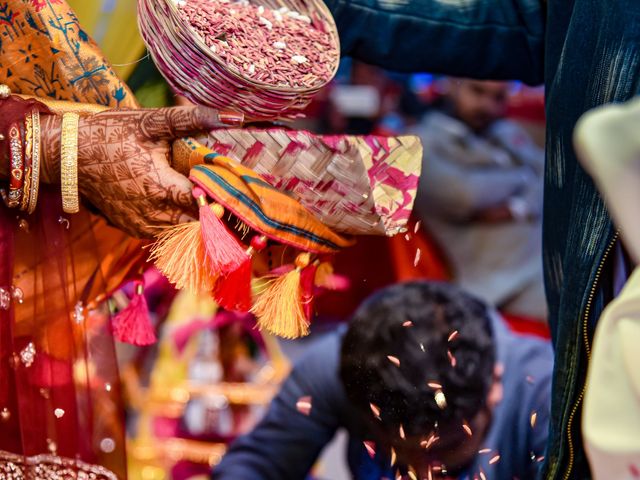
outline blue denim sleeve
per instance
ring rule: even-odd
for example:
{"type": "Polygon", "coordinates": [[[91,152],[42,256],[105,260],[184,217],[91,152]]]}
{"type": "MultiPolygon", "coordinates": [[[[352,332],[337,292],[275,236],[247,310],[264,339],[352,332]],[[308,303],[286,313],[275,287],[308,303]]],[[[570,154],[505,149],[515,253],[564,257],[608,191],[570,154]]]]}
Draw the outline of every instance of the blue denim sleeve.
{"type": "Polygon", "coordinates": [[[344,54],[392,70],[407,72],[425,72],[471,78],[520,80],[533,85],[542,83],[545,25],[542,0],[324,0],[336,19],[344,54]]]}
{"type": "Polygon", "coordinates": [[[332,334],[311,347],[307,355],[296,365],[269,408],[263,420],[249,433],[234,442],[220,464],[214,468],[212,479],[217,480],[302,480],[306,478],[322,449],[332,438],[340,423],[340,413],[346,402],[338,375],[338,362],[341,336],[332,334]],[[296,407],[297,400],[306,396],[311,396],[311,410],[308,416],[299,412],[296,407]]]}

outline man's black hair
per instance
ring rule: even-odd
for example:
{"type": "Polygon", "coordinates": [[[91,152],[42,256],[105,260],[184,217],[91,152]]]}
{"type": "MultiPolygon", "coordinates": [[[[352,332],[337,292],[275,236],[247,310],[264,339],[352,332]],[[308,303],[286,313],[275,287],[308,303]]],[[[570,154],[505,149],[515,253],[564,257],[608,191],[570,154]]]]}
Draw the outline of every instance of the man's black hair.
{"type": "Polygon", "coordinates": [[[418,281],[388,287],[368,298],[359,308],[352,319],[342,344],[340,376],[350,401],[361,411],[373,418],[370,403],[380,408],[380,420],[385,427],[398,429],[401,424],[407,434],[425,434],[432,430],[437,422],[441,425],[454,421],[471,420],[486,404],[489,389],[493,381],[495,354],[489,310],[483,303],[453,285],[442,283],[418,281]],[[435,398],[438,387],[432,384],[441,384],[447,407],[439,406],[435,398]]]}

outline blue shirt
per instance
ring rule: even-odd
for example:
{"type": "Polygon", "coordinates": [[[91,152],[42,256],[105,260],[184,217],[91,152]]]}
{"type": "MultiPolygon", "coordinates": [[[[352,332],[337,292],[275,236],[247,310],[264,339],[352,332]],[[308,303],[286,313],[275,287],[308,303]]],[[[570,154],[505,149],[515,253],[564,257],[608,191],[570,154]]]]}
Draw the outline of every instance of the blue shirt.
{"type": "Polygon", "coordinates": [[[619,240],[604,204],[591,179],[577,161],[572,139],[575,124],[583,113],[602,104],[629,100],[640,91],[640,0],[325,0],[336,20],[344,54],[394,70],[431,72],[462,77],[521,80],[530,84],[545,83],[547,121],[545,191],[543,222],[543,257],[549,318],[556,358],[549,443],[545,472],[547,480],[589,478],[590,474],[581,441],[580,408],[594,327],[613,290],[612,246],[619,240]]]}
{"type": "MultiPolygon", "coordinates": [[[[213,472],[213,480],[303,480],[308,474],[323,448],[333,437],[338,428],[344,427],[350,434],[348,458],[354,480],[378,480],[384,477],[394,478],[389,467],[389,459],[379,455],[371,459],[363,447],[364,430],[348,401],[339,377],[339,363],[342,332],[335,332],[318,341],[296,365],[269,408],[264,418],[254,430],[231,445],[230,450],[213,472]],[[299,412],[296,407],[297,400],[305,396],[312,397],[312,408],[308,416],[299,412]]],[[[505,368],[503,378],[504,397],[493,413],[493,420],[483,445],[492,452],[478,456],[464,478],[470,478],[482,468],[488,479],[509,480],[516,477],[521,480],[534,479],[540,463],[536,460],[543,455],[546,442],[551,393],[552,352],[548,342],[511,333],[498,317],[493,322],[497,359],[505,368]],[[496,455],[500,455],[499,461],[490,466],[488,461],[496,455]],[[532,428],[531,416],[534,412],[537,418],[532,428]]]]}

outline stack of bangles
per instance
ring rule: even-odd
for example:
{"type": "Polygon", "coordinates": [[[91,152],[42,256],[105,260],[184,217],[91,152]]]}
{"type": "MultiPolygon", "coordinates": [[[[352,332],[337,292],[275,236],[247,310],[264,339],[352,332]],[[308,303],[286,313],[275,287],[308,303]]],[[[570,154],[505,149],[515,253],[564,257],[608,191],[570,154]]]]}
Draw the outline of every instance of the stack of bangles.
{"type": "MultiPolygon", "coordinates": [[[[48,107],[42,103],[32,99],[25,99],[12,95],[8,86],[0,84],[0,151],[9,162],[9,184],[0,189],[0,195],[8,208],[17,208],[31,215],[35,212],[38,199],[42,155],[40,117],[41,113],[50,114],[48,107]]],[[[78,213],[79,207],[77,160],[78,130],[79,116],[75,113],[65,113],[62,118],[61,151],[61,173],[62,205],[65,213],[78,213]]]]}

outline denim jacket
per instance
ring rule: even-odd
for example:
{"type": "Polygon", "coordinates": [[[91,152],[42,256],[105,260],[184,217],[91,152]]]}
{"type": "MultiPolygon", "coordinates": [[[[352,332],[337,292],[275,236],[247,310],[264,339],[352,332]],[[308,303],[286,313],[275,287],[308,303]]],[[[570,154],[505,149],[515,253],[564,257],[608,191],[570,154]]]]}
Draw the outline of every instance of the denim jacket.
{"type": "Polygon", "coordinates": [[[555,352],[555,366],[550,433],[544,472],[548,479],[581,479],[590,477],[581,439],[580,422],[581,404],[594,326],[608,299],[612,281],[611,253],[618,238],[603,203],[590,178],[578,164],[572,143],[572,133],[577,120],[586,111],[604,103],[624,101],[637,94],[640,87],[640,0],[325,0],[336,19],[344,53],[368,62],[399,71],[424,71],[465,77],[521,80],[530,84],[546,83],[547,131],[543,249],[546,288],[555,352]]]}

